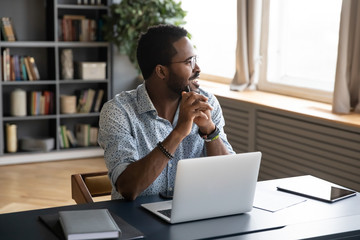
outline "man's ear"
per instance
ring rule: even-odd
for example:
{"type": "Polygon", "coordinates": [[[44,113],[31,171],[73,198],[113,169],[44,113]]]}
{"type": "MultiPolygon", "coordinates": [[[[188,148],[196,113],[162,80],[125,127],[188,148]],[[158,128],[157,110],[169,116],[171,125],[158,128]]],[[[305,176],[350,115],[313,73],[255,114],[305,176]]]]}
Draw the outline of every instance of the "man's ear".
{"type": "Polygon", "coordinates": [[[155,72],[157,76],[161,79],[166,79],[168,74],[168,70],[167,67],[166,67],[162,65],[158,64],[155,68],[155,72]]]}

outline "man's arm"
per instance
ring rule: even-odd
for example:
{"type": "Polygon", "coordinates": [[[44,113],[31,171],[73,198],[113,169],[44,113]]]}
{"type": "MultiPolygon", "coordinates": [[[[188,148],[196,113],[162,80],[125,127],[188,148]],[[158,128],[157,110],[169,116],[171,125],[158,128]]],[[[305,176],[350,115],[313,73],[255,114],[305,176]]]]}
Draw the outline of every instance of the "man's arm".
{"type": "MultiPolygon", "coordinates": [[[[170,159],[156,146],[150,153],[143,158],[137,161],[130,164],[121,174],[118,178],[116,182],[117,189],[124,198],[130,200],[134,200],[142,192],[155,181],[155,180],[161,173],[167,164],[170,159]]],[[[162,143],[165,149],[171,154],[173,154],[184,137],[180,134],[179,134],[174,130],[162,143]]]]}

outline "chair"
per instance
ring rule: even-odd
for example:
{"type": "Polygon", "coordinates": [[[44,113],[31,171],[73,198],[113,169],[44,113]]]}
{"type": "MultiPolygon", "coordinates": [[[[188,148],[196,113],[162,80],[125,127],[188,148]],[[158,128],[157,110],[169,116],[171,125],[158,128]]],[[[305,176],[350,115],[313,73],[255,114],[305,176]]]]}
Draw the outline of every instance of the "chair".
{"type": "Polygon", "coordinates": [[[109,179],[107,175],[108,172],[104,171],[105,172],[98,172],[79,174],[75,174],[71,175],[71,181],[72,197],[77,204],[86,203],[93,203],[94,201],[93,197],[96,197],[110,195],[112,187],[109,179]]]}

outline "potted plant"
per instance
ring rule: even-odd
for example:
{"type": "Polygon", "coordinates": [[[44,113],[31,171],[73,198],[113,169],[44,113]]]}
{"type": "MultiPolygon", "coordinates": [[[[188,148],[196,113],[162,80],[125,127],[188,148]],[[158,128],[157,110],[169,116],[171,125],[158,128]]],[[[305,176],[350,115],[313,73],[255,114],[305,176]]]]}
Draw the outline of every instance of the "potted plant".
{"type": "Polygon", "coordinates": [[[105,40],[111,42],[116,45],[120,53],[127,55],[132,63],[138,68],[136,58],[136,53],[137,41],[141,32],[146,31],[149,26],[160,24],[165,24],[182,25],[185,23],[184,18],[186,16],[186,12],[181,7],[181,2],[177,3],[173,0],[122,0],[121,2],[110,6],[110,14],[103,17],[105,18],[104,27],[104,36],[105,40]]]}

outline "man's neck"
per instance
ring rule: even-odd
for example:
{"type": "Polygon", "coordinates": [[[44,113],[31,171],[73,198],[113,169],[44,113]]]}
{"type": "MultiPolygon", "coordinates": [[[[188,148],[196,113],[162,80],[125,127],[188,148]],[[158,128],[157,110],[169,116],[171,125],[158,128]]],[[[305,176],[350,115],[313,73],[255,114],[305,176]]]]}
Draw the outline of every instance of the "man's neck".
{"type": "Polygon", "coordinates": [[[175,94],[172,94],[167,90],[153,83],[151,84],[147,84],[145,83],[146,88],[150,98],[154,106],[158,113],[159,117],[161,117],[168,120],[168,121],[172,123],[180,100],[180,96],[176,96],[175,94]]]}

